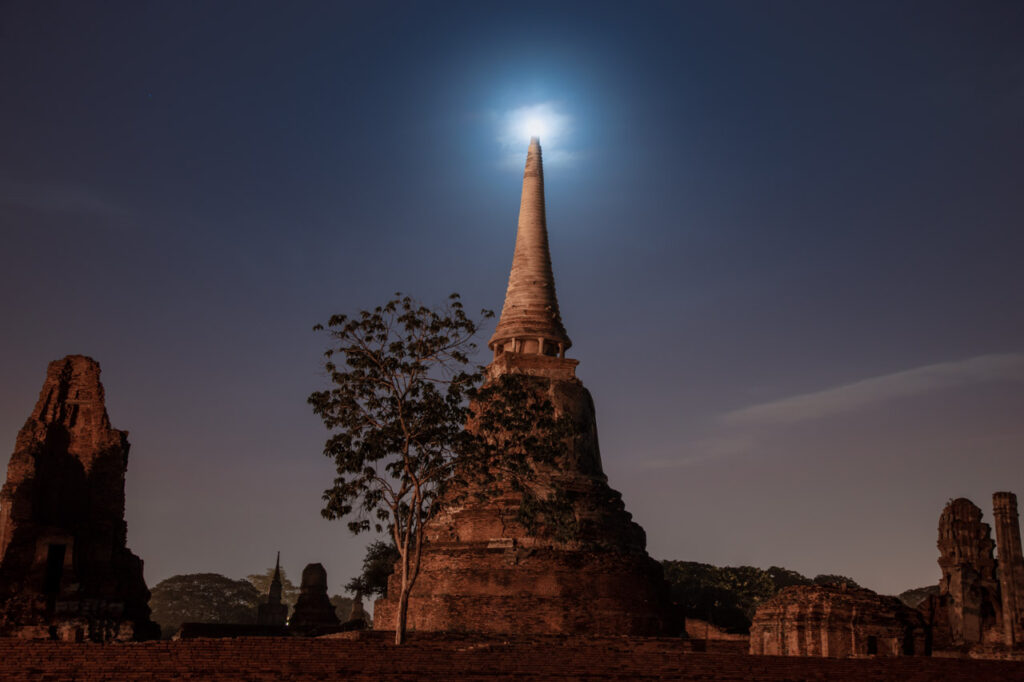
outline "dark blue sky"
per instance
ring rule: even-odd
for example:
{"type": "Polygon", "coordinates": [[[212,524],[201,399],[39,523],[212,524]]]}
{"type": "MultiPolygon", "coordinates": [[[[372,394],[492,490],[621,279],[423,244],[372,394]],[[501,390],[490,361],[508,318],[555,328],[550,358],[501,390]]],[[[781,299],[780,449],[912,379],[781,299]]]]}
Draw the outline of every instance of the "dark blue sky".
{"type": "Polygon", "coordinates": [[[278,548],[290,573],[321,560],[335,590],[357,570],[366,540],[319,518],[319,497],[333,470],[320,451],[325,433],[304,400],[323,383],[318,364],[324,340],[309,329],[333,313],[374,306],[398,289],[433,303],[458,290],[472,308],[500,309],[511,258],[526,140],[509,139],[507,112],[539,104],[567,121],[545,144],[549,231],[561,306],[581,377],[596,398],[606,470],[647,533],[653,556],[848,574],[870,587],[889,592],[937,581],[935,525],[946,499],[966,494],[988,512],[994,490],[1024,491],[1024,235],[1024,5],[1015,2],[829,3],[92,3],[10,2],[0,5],[0,430],[9,447],[33,403],[48,361],[72,352],[101,361],[113,425],[130,431],[129,544],[144,558],[150,584],[177,572],[218,571],[237,578],[268,566],[278,548]]]}

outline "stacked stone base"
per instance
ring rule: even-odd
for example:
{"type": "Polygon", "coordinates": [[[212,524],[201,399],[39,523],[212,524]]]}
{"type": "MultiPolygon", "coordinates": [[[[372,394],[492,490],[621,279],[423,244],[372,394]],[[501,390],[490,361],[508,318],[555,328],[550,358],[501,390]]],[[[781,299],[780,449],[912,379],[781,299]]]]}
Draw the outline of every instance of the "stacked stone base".
{"type": "MultiPolygon", "coordinates": [[[[570,419],[574,433],[557,461],[535,467],[540,487],[563,495],[573,521],[565,524],[537,519],[529,528],[521,524],[521,496],[511,489],[493,490],[444,507],[427,525],[421,566],[410,595],[406,629],[415,631],[466,632],[502,635],[586,635],[679,636],[683,619],[676,619],[660,564],[646,555],[646,534],[626,510],[620,494],[610,487],[602,470],[593,399],[574,374],[575,360],[505,352],[489,367],[492,379],[507,373],[527,375],[538,395],[551,402],[556,413],[570,419]]],[[[389,581],[388,597],[375,603],[374,628],[380,630],[394,630],[401,584],[400,561],[389,581]]]]}
{"type": "MultiPolygon", "coordinates": [[[[566,551],[554,549],[525,549],[510,543],[503,547],[452,546],[433,549],[424,556],[422,570],[410,597],[407,625],[410,630],[464,632],[511,635],[560,634],[626,635],[649,636],[678,633],[679,627],[672,615],[660,565],[645,555],[626,555],[603,552],[566,551]]],[[[394,597],[376,601],[374,623],[375,629],[394,629],[398,591],[392,590],[394,597]]]]}

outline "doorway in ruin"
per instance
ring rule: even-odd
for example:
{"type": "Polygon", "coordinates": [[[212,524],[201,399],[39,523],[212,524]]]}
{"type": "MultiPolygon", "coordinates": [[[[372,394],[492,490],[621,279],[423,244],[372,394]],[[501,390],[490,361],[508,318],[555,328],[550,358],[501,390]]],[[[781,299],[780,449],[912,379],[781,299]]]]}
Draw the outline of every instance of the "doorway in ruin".
{"type": "Polygon", "coordinates": [[[867,655],[877,655],[878,651],[878,644],[876,636],[867,636],[867,655]]]}
{"type": "Polygon", "coordinates": [[[909,627],[905,629],[902,644],[902,655],[911,656],[915,655],[915,633],[913,628],[909,627]]]}
{"type": "Polygon", "coordinates": [[[51,612],[55,605],[56,598],[59,593],[66,551],[66,544],[49,544],[48,548],[46,566],[43,589],[47,599],[47,605],[51,612]]]}

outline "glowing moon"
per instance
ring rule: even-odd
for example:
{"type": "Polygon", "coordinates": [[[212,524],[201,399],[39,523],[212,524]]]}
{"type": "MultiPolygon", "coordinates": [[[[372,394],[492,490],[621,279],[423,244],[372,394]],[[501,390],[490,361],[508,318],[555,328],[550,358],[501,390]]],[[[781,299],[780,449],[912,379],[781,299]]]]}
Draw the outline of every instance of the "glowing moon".
{"type": "Polygon", "coordinates": [[[535,136],[540,138],[547,147],[557,142],[558,138],[568,132],[570,120],[568,116],[559,112],[553,103],[546,102],[517,108],[507,113],[506,120],[508,142],[518,146],[535,136]]]}

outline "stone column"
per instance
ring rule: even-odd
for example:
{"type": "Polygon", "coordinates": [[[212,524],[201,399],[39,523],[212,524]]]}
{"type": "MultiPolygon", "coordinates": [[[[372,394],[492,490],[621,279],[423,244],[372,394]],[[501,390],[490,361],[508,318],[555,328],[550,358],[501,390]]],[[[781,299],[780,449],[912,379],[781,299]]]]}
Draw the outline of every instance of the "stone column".
{"type": "Polygon", "coordinates": [[[993,507],[998,555],[998,571],[1003,610],[1003,621],[1002,625],[1004,641],[1008,647],[1022,641],[1022,610],[1024,598],[1024,557],[1022,557],[1021,540],[1016,496],[1009,492],[998,492],[993,495],[993,507]]]}

